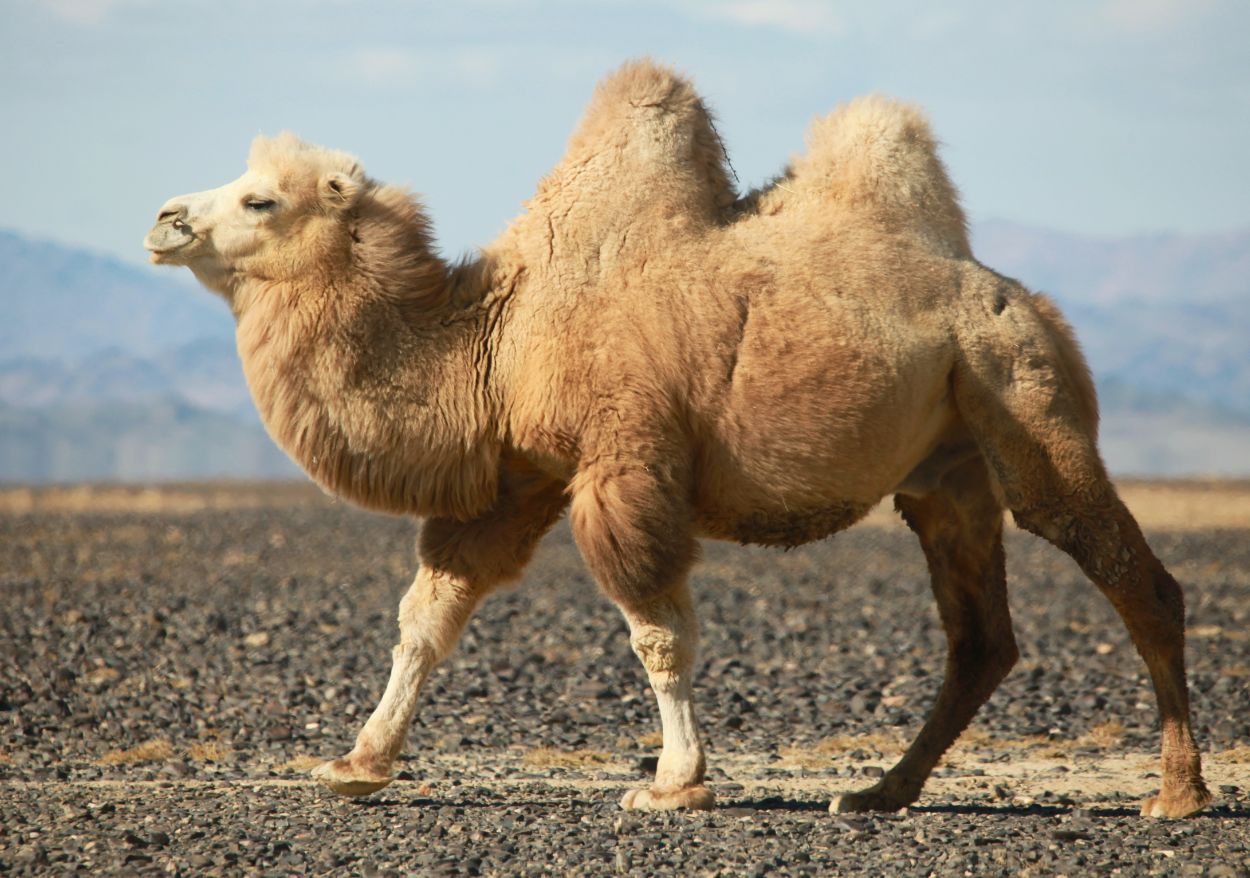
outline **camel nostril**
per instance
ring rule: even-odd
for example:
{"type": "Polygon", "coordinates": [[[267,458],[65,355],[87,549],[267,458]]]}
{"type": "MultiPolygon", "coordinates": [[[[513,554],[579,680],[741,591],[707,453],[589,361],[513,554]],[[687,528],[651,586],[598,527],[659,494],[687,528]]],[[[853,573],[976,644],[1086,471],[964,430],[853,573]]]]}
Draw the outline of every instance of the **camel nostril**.
{"type": "Polygon", "coordinates": [[[171,219],[180,218],[185,215],[185,207],[179,205],[175,205],[164,209],[158,214],[158,223],[167,221],[171,219]]]}

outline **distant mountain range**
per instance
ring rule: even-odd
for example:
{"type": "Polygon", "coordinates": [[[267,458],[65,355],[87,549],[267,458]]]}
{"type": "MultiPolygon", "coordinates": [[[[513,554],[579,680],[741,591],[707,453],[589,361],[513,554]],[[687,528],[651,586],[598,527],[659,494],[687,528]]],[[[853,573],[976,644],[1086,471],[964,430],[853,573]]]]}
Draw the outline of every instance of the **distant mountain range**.
{"type": "Polygon", "coordinates": [[[0,230],[0,303],[5,319],[0,322],[0,361],[27,356],[77,362],[111,346],[141,357],[153,356],[202,338],[233,339],[233,322],[227,308],[216,298],[196,284],[187,270],[145,270],[125,264],[116,259],[37,240],[0,230]]]}
{"type": "MultiPolygon", "coordinates": [[[[0,412],[0,483],[99,480],[148,481],[214,477],[300,477],[297,469],[268,439],[251,403],[234,347],[233,322],[224,304],[195,284],[186,271],[146,270],[105,257],[0,231],[0,412]]],[[[974,228],[974,249],[981,262],[1056,298],[1076,329],[1099,382],[1103,413],[1103,452],[1113,473],[1140,475],[1250,474],[1250,232],[1205,236],[1156,235],[1102,240],[993,221],[974,228]]]]}

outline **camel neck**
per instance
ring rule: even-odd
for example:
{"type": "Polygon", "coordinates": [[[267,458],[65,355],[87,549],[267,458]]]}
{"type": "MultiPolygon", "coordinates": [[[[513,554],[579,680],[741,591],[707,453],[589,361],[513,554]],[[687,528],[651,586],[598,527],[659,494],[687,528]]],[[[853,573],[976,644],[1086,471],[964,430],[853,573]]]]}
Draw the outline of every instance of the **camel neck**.
{"type": "Polygon", "coordinates": [[[248,292],[249,307],[238,318],[238,345],[247,379],[263,421],[274,440],[326,490],[366,508],[387,513],[471,519],[495,499],[499,444],[490,405],[489,356],[482,357],[489,316],[484,308],[464,307],[465,281],[481,274],[443,269],[424,277],[441,281],[438,289],[428,286],[419,297],[392,289],[368,275],[321,285],[290,283],[248,292]]]}

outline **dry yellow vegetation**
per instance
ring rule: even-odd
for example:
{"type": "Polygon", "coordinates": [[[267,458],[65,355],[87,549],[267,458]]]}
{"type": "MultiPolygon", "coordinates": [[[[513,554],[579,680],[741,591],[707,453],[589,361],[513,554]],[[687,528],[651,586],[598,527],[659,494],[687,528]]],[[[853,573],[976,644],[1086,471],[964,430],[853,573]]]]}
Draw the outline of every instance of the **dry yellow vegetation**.
{"type": "Polygon", "coordinates": [[[278,773],[284,773],[288,772],[297,773],[307,772],[321,764],[324,760],[318,757],[305,755],[295,757],[285,762],[275,765],[272,770],[278,773]]]}
{"type": "Polygon", "coordinates": [[[612,758],[609,754],[599,751],[585,749],[574,751],[561,751],[547,747],[537,747],[527,752],[523,758],[524,764],[537,768],[566,767],[583,767],[611,762],[612,758]]]}
{"type": "Polygon", "coordinates": [[[129,749],[117,749],[106,752],[96,763],[100,765],[118,765],[167,760],[174,752],[174,747],[172,743],[166,740],[153,740],[129,749]]]}
{"type": "Polygon", "coordinates": [[[233,752],[233,747],[218,740],[211,740],[193,744],[185,750],[185,756],[197,761],[218,761],[233,752]]]}

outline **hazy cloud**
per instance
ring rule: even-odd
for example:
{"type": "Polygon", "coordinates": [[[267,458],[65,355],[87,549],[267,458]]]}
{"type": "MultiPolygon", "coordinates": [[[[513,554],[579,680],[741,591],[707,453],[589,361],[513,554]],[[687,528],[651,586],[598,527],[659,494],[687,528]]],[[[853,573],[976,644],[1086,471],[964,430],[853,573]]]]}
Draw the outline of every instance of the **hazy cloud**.
{"type": "Polygon", "coordinates": [[[408,88],[435,83],[445,86],[459,86],[481,87],[495,84],[506,67],[505,52],[489,47],[472,47],[424,50],[393,46],[368,46],[352,50],[344,66],[350,78],[362,86],[383,90],[408,88]]]}
{"type": "Polygon", "coordinates": [[[83,25],[93,25],[97,23],[113,8],[126,0],[41,0],[41,5],[48,9],[59,18],[74,24],[83,25]]]}
{"type": "Polygon", "coordinates": [[[1218,4],[1218,0],[1108,0],[1101,9],[1099,18],[1114,28],[1131,33],[1154,33],[1176,26],[1184,21],[1199,17],[1218,4]]]}
{"type": "Polygon", "coordinates": [[[815,0],[743,0],[727,4],[717,4],[707,7],[707,11],[718,16],[752,27],[766,27],[796,33],[836,34],[845,31],[845,23],[835,12],[832,3],[815,0]]]}
{"type": "Polygon", "coordinates": [[[416,79],[421,67],[421,60],[416,52],[404,48],[384,47],[367,47],[354,50],[348,62],[349,71],[363,84],[373,86],[392,86],[406,84],[416,79]]]}

